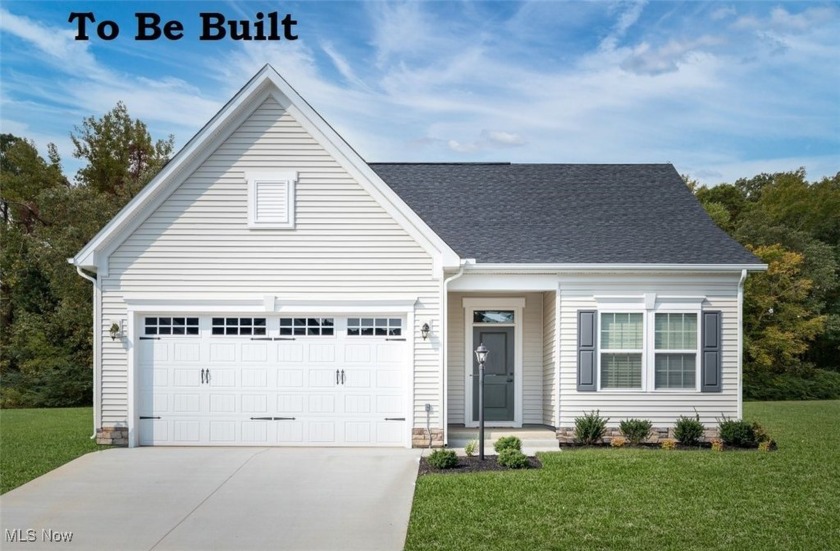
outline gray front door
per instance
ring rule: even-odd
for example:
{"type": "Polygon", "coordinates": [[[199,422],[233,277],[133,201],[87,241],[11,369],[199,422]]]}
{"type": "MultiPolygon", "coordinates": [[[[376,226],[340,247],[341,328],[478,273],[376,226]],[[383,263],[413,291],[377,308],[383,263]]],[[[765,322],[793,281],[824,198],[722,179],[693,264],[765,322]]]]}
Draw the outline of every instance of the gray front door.
{"type": "MultiPolygon", "coordinates": [[[[484,411],[485,421],[514,421],[514,327],[475,327],[473,337],[474,348],[482,342],[489,351],[485,367],[484,411]]],[[[478,405],[479,377],[478,364],[473,353],[473,420],[478,421],[478,405]]]]}

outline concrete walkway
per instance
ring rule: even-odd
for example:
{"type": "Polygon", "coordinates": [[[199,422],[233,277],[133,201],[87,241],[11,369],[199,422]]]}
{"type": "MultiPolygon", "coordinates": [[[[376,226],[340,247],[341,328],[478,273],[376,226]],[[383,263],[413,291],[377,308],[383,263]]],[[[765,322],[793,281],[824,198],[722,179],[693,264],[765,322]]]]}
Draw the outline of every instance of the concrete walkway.
{"type": "Polygon", "coordinates": [[[29,549],[214,550],[288,549],[293,550],[333,550],[337,549],[394,550],[403,548],[410,514],[420,450],[394,449],[200,448],[141,448],[108,450],[88,454],[0,497],[1,549],[29,549]],[[73,533],[70,544],[55,543],[65,533],[73,533]]]}

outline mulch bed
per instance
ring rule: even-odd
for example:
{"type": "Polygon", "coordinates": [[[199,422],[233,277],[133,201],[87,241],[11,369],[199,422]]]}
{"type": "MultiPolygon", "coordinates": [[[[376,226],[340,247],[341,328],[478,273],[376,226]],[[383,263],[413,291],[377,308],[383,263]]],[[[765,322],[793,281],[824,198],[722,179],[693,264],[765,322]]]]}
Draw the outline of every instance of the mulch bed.
{"type": "MultiPolygon", "coordinates": [[[[421,458],[418,472],[418,476],[429,474],[454,474],[489,471],[514,471],[518,469],[511,469],[502,466],[497,463],[495,455],[486,455],[483,461],[476,456],[470,457],[458,457],[458,465],[449,469],[436,469],[430,466],[424,457],[421,458]]],[[[529,463],[527,469],[537,469],[542,467],[541,462],[535,457],[528,456],[529,463]]]]}
{"type": "MultiPolygon", "coordinates": [[[[611,443],[587,444],[582,444],[581,443],[564,443],[560,444],[560,448],[584,449],[607,448],[612,448],[611,443]]],[[[693,446],[685,446],[676,442],[675,450],[708,450],[712,448],[711,442],[701,442],[693,446]]],[[[634,445],[628,443],[618,449],[624,448],[635,449],[643,448],[652,449],[661,449],[661,443],[653,443],[644,442],[634,445]]],[[[728,445],[724,445],[724,451],[745,450],[754,450],[758,449],[758,444],[750,446],[738,447],[728,445]]],[[[778,447],[775,441],[771,441],[770,447],[770,451],[776,451],[778,447]]]]}

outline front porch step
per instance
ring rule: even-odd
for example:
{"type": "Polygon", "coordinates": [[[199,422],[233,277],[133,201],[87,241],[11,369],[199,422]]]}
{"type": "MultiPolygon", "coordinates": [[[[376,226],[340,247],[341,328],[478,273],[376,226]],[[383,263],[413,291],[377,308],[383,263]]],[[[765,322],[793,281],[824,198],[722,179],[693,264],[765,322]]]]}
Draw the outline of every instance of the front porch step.
{"type": "MultiPolygon", "coordinates": [[[[485,452],[494,453],[493,446],[499,438],[507,436],[516,436],[522,441],[524,453],[531,454],[537,451],[559,451],[559,443],[554,428],[541,426],[519,428],[485,428],[485,452]]],[[[448,430],[448,442],[447,447],[455,449],[463,449],[471,440],[478,440],[478,428],[468,428],[461,426],[450,426],[448,430]]]]}

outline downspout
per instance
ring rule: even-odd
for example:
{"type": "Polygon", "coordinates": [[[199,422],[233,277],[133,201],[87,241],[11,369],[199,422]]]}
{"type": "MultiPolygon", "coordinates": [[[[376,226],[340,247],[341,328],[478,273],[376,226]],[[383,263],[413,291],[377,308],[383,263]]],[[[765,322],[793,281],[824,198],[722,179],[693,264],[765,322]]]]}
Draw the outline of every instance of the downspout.
{"type": "MultiPolygon", "coordinates": [[[[79,275],[93,284],[93,383],[93,433],[89,439],[96,439],[97,422],[99,407],[98,403],[99,389],[99,381],[100,377],[98,368],[99,346],[100,335],[97,312],[98,312],[98,306],[97,279],[84,272],[80,266],[75,266],[76,270],[79,275]]],[[[73,263],[73,259],[68,259],[69,263],[73,263]]]]}
{"type": "Polygon", "coordinates": [[[739,281],[737,295],[738,304],[737,317],[738,327],[737,352],[738,356],[737,360],[738,372],[738,392],[737,415],[738,419],[742,419],[743,415],[743,320],[744,283],[747,276],[747,270],[743,268],[739,281]]]}
{"type": "Polygon", "coordinates": [[[448,367],[447,351],[448,329],[448,286],[450,282],[463,276],[466,264],[475,264],[475,259],[463,259],[460,263],[459,271],[443,281],[442,286],[440,334],[441,336],[441,344],[442,388],[441,417],[443,428],[443,443],[445,447],[448,443],[448,418],[447,405],[448,397],[447,393],[448,367]]]}

